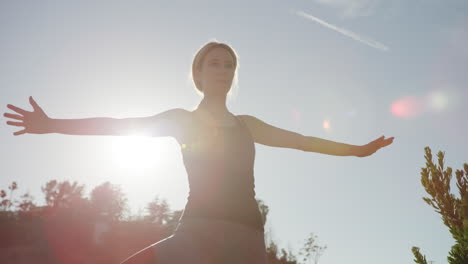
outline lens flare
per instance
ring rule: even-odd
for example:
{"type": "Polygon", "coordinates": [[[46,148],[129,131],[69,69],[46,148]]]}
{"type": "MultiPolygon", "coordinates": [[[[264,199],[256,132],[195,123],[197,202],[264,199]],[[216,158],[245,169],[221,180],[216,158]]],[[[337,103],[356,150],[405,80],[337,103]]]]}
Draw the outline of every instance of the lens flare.
{"type": "Polygon", "coordinates": [[[408,96],[400,99],[392,103],[390,108],[392,114],[398,118],[409,119],[419,116],[420,114],[424,112],[424,101],[416,97],[408,96]]]}
{"type": "Polygon", "coordinates": [[[113,139],[111,149],[110,149],[112,158],[115,163],[115,165],[124,170],[139,171],[143,171],[154,168],[160,165],[167,156],[162,150],[168,150],[168,146],[163,146],[163,144],[158,142],[158,146],[152,148],[151,145],[157,143],[149,137],[135,135],[133,136],[117,137],[113,139]]]}
{"type": "Polygon", "coordinates": [[[328,120],[324,120],[322,124],[323,128],[327,131],[330,130],[330,121],[328,120]]]}
{"type": "Polygon", "coordinates": [[[435,91],[428,96],[428,104],[431,108],[432,109],[439,112],[446,109],[448,105],[448,96],[444,93],[440,91],[435,91]]]}

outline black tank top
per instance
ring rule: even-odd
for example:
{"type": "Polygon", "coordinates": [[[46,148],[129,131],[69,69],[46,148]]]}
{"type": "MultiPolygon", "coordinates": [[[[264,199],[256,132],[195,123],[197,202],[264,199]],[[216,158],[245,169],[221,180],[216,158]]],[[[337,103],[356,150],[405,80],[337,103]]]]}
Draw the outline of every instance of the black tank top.
{"type": "Polygon", "coordinates": [[[236,125],[228,127],[212,127],[198,120],[193,112],[185,142],[181,145],[184,164],[187,172],[190,192],[184,211],[179,221],[190,218],[209,218],[235,222],[249,226],[263,232],[264,228],[261,214],[255,198],[254,169],[255,148],[254,141],[246,125],[236,117],[236,125]]]}

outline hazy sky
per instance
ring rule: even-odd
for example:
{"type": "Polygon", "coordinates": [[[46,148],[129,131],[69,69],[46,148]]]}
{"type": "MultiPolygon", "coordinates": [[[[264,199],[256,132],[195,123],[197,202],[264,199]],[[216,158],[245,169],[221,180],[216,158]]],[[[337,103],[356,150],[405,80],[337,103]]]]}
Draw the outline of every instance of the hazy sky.
{"type": "MultiPolygon", "coordinates": [[[[12,112],[5,106],[10,103],[31,111],[27,96],[32,95],[49,116],[54,118],[123,117],[149,116],[176,107],[192,110],[200,100],[188,76],[194,54],[205,43],[213,39],[231,44],[239,55],[239,87],[228,105],[233,113],[253,115],[273,125],[307,135],[358,145],[364,144],[383,135],[395,137],[394,144],[367,158],[338,157],[256,145],[255,179],[257,198],[263,199],[270,208],[267,226],[280,246],[297,251],[311,231],[317,234],[321,243],[328,247],[320,260],[322,264],[354,263],[371,264],[413,263],[411,247],[417,245],[429,260],[444,264],[453,241],[440,216],[421,199],[426,194],[420,182],[420,168],[425,166],[424,147],[445,151],[447,164],[457,170],[468,160],[468,119],[466,115],[468,50],[468,2],[460,0],[393,1],[371,0],[244,1],[10,1],[0,1],[0,111],[12,112]]],[[[133,138],[94,136],[73,136],[57,134],[12,136],[13,132],[20,130],[7,125],[4,115],[0,129],[1,189],[6,189],[10,181],[18,181],[19,193],[29,191],[40,204],[43,198],[40,187],[52,179],[76,181],[87,186],[86,191],[106,181],[122,185],[134,211],[141,209],[157,194],[167,199],[173,209],[183,209],[188,193],[188,181],[176,140],[168,138],[133,138]]]]}

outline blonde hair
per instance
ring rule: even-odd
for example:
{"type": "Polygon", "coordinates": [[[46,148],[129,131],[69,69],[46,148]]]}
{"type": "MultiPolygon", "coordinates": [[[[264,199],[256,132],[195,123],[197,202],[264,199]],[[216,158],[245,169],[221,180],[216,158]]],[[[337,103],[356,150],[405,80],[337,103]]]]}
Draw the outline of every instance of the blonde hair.
{"type": "MultiPolygon", "coordinates": [[[[201,85],[195,76],[199,73],[196,73],[201,70],[203,63],[204,58],[205,58],[209,51],[213,50],[215,48],[219,47],[223,48],[229,52],[233,58],[234,68],[234,73],[233,86],[237,86],[238,82],[237,74],[237,70],[239,66],[238,63],[238,57],[234,49],[227,44],[223,43],[214,40],[207,43],[200,48],[194,57],[192,64],[191,74],[191,78],[197,90],[197,92],[203,94],[203,91],[201,85]]],[[[232,93],[232,88],[228,93],[229,97],[232,93]]]]}

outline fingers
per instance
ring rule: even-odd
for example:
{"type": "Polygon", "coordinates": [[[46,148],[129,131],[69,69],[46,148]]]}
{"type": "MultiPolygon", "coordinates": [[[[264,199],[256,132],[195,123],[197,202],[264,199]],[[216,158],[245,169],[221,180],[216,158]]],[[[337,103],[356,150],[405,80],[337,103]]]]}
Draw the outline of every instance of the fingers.
{"type": "Polygon", "coordinates": [[[385,143],[385,147],[393,143],[393,138],[391,140],[390,139],[386,145],[385,143]]]}
{"type": "Polygon", "coordinates": [[[359,157],[364,157],[369,156],[373,154],[381,148],[385,147],[393,143],[394,137],[386,138],[386,140],[384,136],[382,136],[377,139],[371,142],[364,146],[366,149],[363,154],[359,155],[359,157]]]}
{"type": "Polygon", "coordinates": [[[29,113],[31,112],[22,109],[13,105],[8,104],[7,107],[16,112],[23,115],[23,116],[28,114],[29,113]]]}
{"type": "Polygon", "coordinates": [[[384,139],[384,136],[382,136],[378,138],[371,142],[372,143],[377,143],[383,139],[384,139]]]}
{"type": "Polygon", "coordinates": [[[4,113],[4,116],[7,117],[19,120],[24,120],[23,116],[12,114],[8,113],[4,113]]]}
{"type": "Polygon", "coordinates": [[[33,99],[31,95],[29,98],[29,101],[32,106],[34,110],[39,110],[41,109],[34,99],[33,99]]]}
{"type": "Polygon", "coordinates": [[[385,136],[382,136],[377,139],[371,142],[371,145],[374,145],[377,149],[388,146],[389,145],[392,143],[393,143],[394,137],[386,138],[385,140],[385,136]]]}
{"type": "Polygon", "coordinates": [[[385,136],[382,136],[377,139],[372,142],[382,142],[391,140],[395,139],[393,138],[395,137],[385,138],[385,136]]]}
{"type": "Polygon", "coordinates": [[[389,137],[391,138],[383,139],[379,142],[379,148],[385,147],[393,143],[394,137],[389,137]]]}
{"type": "Polygon", "coordinates": [[[393,137],[386,139],[383,146],[384,146],[384,147],[389,145],[393,143],[394,137],[393,137]]]}
{"type": "Polygon", "coordinates": [[[16,136],[23,134],[27,133],[26,132],[26,129],[23,130],[15,132],[14,133],[13,135],[16,136]]]}
{"type": "Polygon", "coordinates": [[[7,121],[8,126],[9,125],[18,126],[24,126],[24,123],[23,122],[19,122],[7,121]]]}

